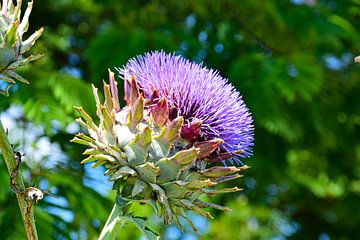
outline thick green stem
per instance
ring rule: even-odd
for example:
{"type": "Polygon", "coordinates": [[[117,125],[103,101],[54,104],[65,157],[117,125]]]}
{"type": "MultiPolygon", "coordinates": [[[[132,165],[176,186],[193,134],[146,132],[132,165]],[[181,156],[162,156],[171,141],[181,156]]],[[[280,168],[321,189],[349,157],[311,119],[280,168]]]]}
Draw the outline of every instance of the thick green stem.
{"type": "MultiPolygon", "coordinates": [[[[34,216],[32,208],[27,209],[27,204],[24,198],[22,193],[16,193],[16,195],[21,213],[24,224],[26,233],[28,240],[37,240],[38,238],[37,233],[34,216]]],[[[10,144],[6,133],[0,120],[0,149],[3,157],[7,166],[10,176],[16,167],[16,162],[13,150],[10,144]]],[[[14,182],[19,189],[25,189],[25,186],[20,174],[14,178],[14,182]]]]}
{"type": "Polygon", "coordinates": [[[122,227],[125,221],[126,220],[122,219],[123,208],[119,205],[115,204],[100,235],[98,239],[101,240],[112,240],[117,238],[118,234],[122,227]]]}

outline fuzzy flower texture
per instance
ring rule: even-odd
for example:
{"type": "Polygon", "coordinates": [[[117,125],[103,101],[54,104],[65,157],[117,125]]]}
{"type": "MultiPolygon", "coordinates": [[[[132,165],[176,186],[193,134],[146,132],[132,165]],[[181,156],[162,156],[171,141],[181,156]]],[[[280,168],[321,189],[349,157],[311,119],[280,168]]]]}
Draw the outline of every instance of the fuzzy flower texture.
{"type": "MultiPolygon", "coordinates": [[[[242,157],[246,157],[251,156],[254,137],[252,121],[252,118],[239,93],[226,79],[220,76],[218,71],[206,68],[181,57],[166,53],[162,51],[144,54],[130,60],[123,69],[118,69],[123,79],[127,78],[131,75],[135,76],[141,91],[146,99],[151,99],[155,90],[159,97],[165,97],[170,108],[170,119],[180,116],[184,117],[186,123],[190,126],[192,122],[201,122],[201,128],[198,136],[187,136],[184,132],[182,136],[191,140],[206,140],[216,138],[221,138],[224,142],[217,152],[238,153],[242,157]]],[[[233,158],[238,161],[239,159],[233,158]]]]}
{"type": "Polygon", "coordinates": [[[80,107],[76,108],[81,117],[77,120],[87,133],[78,133],[72,141],[87,146],[84,155],[88,156],[81,163],[93,162],[93,168],[102,165],[106,168],[105,174],[112,181],[117,192],[117,206],[123,206],[135,201],[148,204],[163,218],[165,225],[174,222],[182,229],[179,217],[184,218],[195,229],[183,210],[191,210],[203,216],[211,218],[211,214],[203,209],[210,207],[221,210],[229,210],[229,208],[200,200],[201,195],[212,196],[218,194],[240,191],[238,187],[226,188],[213,188],[213,186],[241,177],[239,173],[248,166],[227,166],[228,163],[240,162],[239,157],[247,157],[251,155],[254,136],[251,116],[240,95],[228,81],[221,77],[217,71],[211,70],[180,57],[162,52],[149,53],[130,60],[123,68],[118,69],[121,77],[124,81],[124,98],[127,106],[120,107],[117,85],[113,73],[109,71],[110,85],[104,83],[104,103],[100,101],[97,88],[93,88],[99,121],[95,121],[80,107]]]}

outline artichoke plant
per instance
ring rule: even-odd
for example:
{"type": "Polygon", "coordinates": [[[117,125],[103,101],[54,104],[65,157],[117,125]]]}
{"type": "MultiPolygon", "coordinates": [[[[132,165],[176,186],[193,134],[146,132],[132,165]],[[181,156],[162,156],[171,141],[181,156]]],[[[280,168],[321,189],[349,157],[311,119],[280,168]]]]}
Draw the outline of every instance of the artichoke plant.
{"type": "Polygon", "coordinates": [[[230,210],[223,206],[201,200],[202,195],[212,196],[216,194],[240,191],[239,187],[227,188],[214,187],[224,182],[239,178],[239,172],[247,168],[246,164],[240,167],[228,166],[228,163],[240,162],[239,157],[250,156],[253,143],[253,130],[252,119],[238,92],[217,73],[177,56],[155,51],[131,60],[125,67],[118,70],[124,81],[125,108],[120,106],[117,85],[113,73],[109,71],[110,84],[104,83],[104,101],[100,101],[97,88],[93,87],[99,122],[95,121],[80,107],[75,107],[81,117],[77,121],[88,133],[77,133],[72,141],[89,147],[84,153],[87,157],[81,163],[93,162],[93,167],[104,165],[106,169],[105,175],[113,182],[118,194],[117,205],[122,207],[134,201],[150,204],[163,219],[165,224],[174,222],[183,230],[179,217],[185,218],[190,225],[195,229],[183,210],[191,210],[203,216],[211,218],[211,214],[204,209],[210,207],[221,210],[230,210]]]}
{"type": "Polygon", "coordinates": [[[23,38],[23,34],[27,32],[29,24],[29,18],[32,8],[33,3],[29,2],[26,10],[22,18],[20,20],[22,0],[17,0],[17,4],[15,6],[12,0],[3,0],[1,5],[0,18],[0,80],[6,82],[7,84],[4,90],[0,90],[1,94],[8,95],[9,88],[16,83],[16,80],[28,84],[29,82],[14,71],[19,67],[25,65],[29,62],[37,59],[41,57],[41,54],[36,55],[24,56],[34,45],[36,40],[39,38],[43,31],[42,28],[31,35],[25,40],[23,38]]]}

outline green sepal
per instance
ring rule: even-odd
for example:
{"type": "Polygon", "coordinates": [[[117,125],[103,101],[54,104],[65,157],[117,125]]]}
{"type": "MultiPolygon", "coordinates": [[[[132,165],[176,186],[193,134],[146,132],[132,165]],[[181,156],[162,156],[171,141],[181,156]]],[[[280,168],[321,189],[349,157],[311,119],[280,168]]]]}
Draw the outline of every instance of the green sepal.
{"type": "MultiPolygon", "coordinates": [[[[6,69],[9,70],[15,70],[17,68],[25,65],[32,61],[34,61],[44,56],[43,54],[39,54],[35,55],[31,55],[28,57],[27,58],[19,59],[16,61],[11,63],[6,69]]],[[[25,80],[20,76],[22,80],[19,80],[19,78],[16,79],[24,83],[29,84],[29,83],[25,78],[25,80]]]]}
{"type": "Polygon", "coordinates": [[[98,88],[93,84],[91,84],[92,90],[96,105],[96,112],[97,116],[101,119],[103,117],[102,115],[101,106],[100,99],[98,93],[98,88]]]}
{"type": "Polygon", "coordinates": [[[122,148],[124,147],[132,141],[135,135],[129,128],[128,126],[118,124],[113,126],[113,131],[117,140],[117,142],[120,148],[122,148]]]}
{"type": "Polygon", "coordinates": [[[29,81],[24,78],[15,72],[11,70],[7,70],[6,73],[9,76],[16,79],[17,80],[23,83],[28,84],[29,84],[29,81]]]}
{"type": "Polygon", "coordinates": [[[197,158],[199,153],[199,149],[192,147],[193,148],[183,150],[178,152],[173,156],[168,159],[172,162],[174,162],[182,166],[187,166],[194,162],[197,158]]]}
{"type": "Polygon", "coordinates": [[[34,32],[29,38],[22,42],[22,44],[20,48],[20,53],[22,54],[30,50],[34,45],[36,41],[41,35],[44,30],[45,29],[41,28],[40,29],[34,32]]]}
{"type": "MultiPolygon", "coordinates": [[[[116,171],[116,169],[107,169],[104,174],[104,176],[108,176],[114,174],[116,171]]],[[[106,165],[105,166],[106,168],[106,165]]]]}
{"type": "Polygon", "coordinates": [[[111,156],[104,154],[99,154],[95,155],[91,155],[87,158],[83,160],[82,160],[81,164],[82,164],[95,161],[100,161],[98,160],[102,161],[113,162],[117,162],[115,158],[111,156]]]}
{"type": "Polygon", "coordinates": [[[232,187],[234,188],[230,188],[214,189],[203,189],[202,191],[206,194],[210,196],[216,195],[219,194],[235,192],[242,191],[243,189],[236,187],[232,187]]]}
{"type": "Polygon", "coordinates": [[[201,175],[204,177],[217,178],[228,175],[236,173],[240,171],[240,169],[232,166],[232,167],[215,166],[201,172],[201,175]]]}
{"type": "Polygon", "coordinates": [[[201,177],[203,176],[197,171],[192,171],[186,175],[184,179],[184,181],[189,182],[196,180],[203,180],[208,178],[201,177]]]}
{"type": "Polygon", "coordinates": [[[212,215],[208,212],[202,209],[194,204],[190,201],[186,199],[176,199],[177,202],[184,207],[189,210],[192,210],[196,212],[202,216],[206,217],[207,218],[213,219],[212,215]]]}
{"type": "Polygon", "coordinates": [[[87,146],[94,147],[96,146],[95,141],[95,140],[90,137],[87,136],[82,133],[78,133],[80,134],[77,134],[74,138],[69,141],[72,142],[73,142],[87,146]]]}
{"type": "Polygon", "coordinates": [[[215,181],[217,183],[222,183],[228,181],[229,181],[243,177],[243,175],[235,174],[234,175],[230,175],[217,178],[215,181]]]}
{"type": "Polygon", "coordinates": [[[105,100],[104,104],[109,114],[111,114],[113,110],[114,106],[113,105],[113,99],[110,91],[110,87],[104,80],[103,82],[104,90],[105,100]]]}
{"type": "Polygon", "coordinates": [[[192,163],[196,158],[199,152],[199,150],[193,147],[193,148],[188,149],[177,152],[173,157],[169,158],[164,158],[155,163],[155,166],[159,167],[161,171],[158,177],[158,183],[163,183],[172,181],[176,179],[180,173],[180,171],[192,163]]]}
{"type": "Polygon", "coordinates": [[[146,226],[146,221],[141,218],[132,216],[127,214],[128,215],[121,217],[126,221],[131,222],[135,224],[135,225],[144,235],[147,240],[158,240],[160,237],[157,233],[153,231],[146,226]]]}
{"type": "Polygon", "coordinates": [[[191,227],[194,231],[194,232],[198,232],[198,230],[189,218],[187,217],[182,208],[178,207],[174,207],[174,211],[176,212],[176,215],[180,216],[185,219],[185,220],[191,227]]]}
{"type": "Polygon", "coordinates": [[[102,105],[101,110],[103,117],[104,130],[106,131],[108,135],[111,134],[113,127],[113,120],[111,116],[110,117],[110,112],[109,112],[107,107],[102,105]]]}
{"type": "Polygon", "coordinates": [[[165,225],[166,225],[172,222],[173,217],[173,213],[167,197],[165,192],[159,185],[150,183],[151,186],[155,193],[156,193],[157,197],[158,200],[161,205],[163,210],[164,220],[165,225]]]}
{"type": "Polygon", "coordinates": [[[231,209],[227,207],[216,204],[211,203],[202,201],[198,199],[194,201],[194,204],[201,208],[206,208],[210,207],[218,210],[225,211],[231,211],[231,209]]]}
{"type": "Polygon", "coordinates": [[[84,111],[82,107],[77,107],[75,106],[74,108],[86,122],[88,126],[87,128],[89,128],[89,127],[96,131],[97,129],[98,131],[98,128],[91,117],[84,111]]]}
{"type": "Polygon", "coordinates": [[[148,125],[147,127],[143,128],[137,135],[136,133],[134,140],[124,147],[124,153],[126,154],[129,165],[134,166],[136,166],[145,163],[147,158],[148,152],[147,150],[152,140],[151,129],[148,125]]]}
{"type": "Polygon", "coordinates": [[[182,198],[186,196],[188,194],[189,190],[186,186],[187,182],[181,181],[175,181],[171,182],[167,182],[162,184],[161,185],[169,198],[182,198]]]}
{"type": "Polygon", "coordinates": [[[148,188],[148,184],[147,183],[143,181],[138,178],[139,179],[136,179],[135,183],[132,190],[131,195],[133,197],[142,192],[145,191],[146,188],[148,188]]]}
{"type": "Polygon", "coordinates": [[[102,154],[103,152],[94,148],[90,148],[86,149],[83,153],[83,155],[93,155],[102,154]]]}
{"type": "Polygon", "coordinates": [[[143,119],[144,105],[144,99],[142,95],[140,95],[133,105],[132,105],[128,115],[127,123],[126,124],[132,131],[136,131],[136,129],[138,125],[142,120],[143,119]]]}
{"type": "Polygon", "coordinates": [[[29,24],[29,17],[31,13],[33,5],[33,3],[32,1],[27,3],[27,7],[25,12],[23,16],[20,24],[19,25],[17,32],[18,32],[20,37],[22,37],[25,32],[27,32],[29,24]]]}
{"type": "Polygon", "coordinates": [[[72,142],[87,146],[93,146],[92,144],[87,141],[84,140],[77,137],[75,137],[71,140],[69,141],[72,142]]]}
{"type": "Polygon", "coordinates": [[[137,171],[140,178],[147,182],[154,183],[155,183],[160,172],[160,168],[155,166],[154,164],[150,162],[146,162],[145,164],[139,165],[135,167],[136,171],[137,171]]]}
{"type": "Polygon", "coordinates": [[[205,187],[210,187],[216,185],[216,183],[211,181],[212,180],[209,179],[205,180],[194,180],[190,182],[186,185],[188,187],[186,188],[193,189],[201,189],[205,187]]]}
{"type": "Polygon", "coordinates": [[[154,138],[161,142],[170,144],[174,142],[175,140],[179,138],[181,128],[183,124],[183,120],[184,121],[182,116],[180,116],[175,119],[167,123],[161,130],[160,134],[154,138]]]}
{"type": "MultiPolygon", "coordinates": [[[[174,211],[174,215],[173,218],[176,224],[182,233],[185,231],[183,230],[185,230],[180,221],[177,214],[176,215],[176,210],[172,210],[174,211]]],[[[173,209],[175,208],[174,206],[173,209]]]]}
{"type": "Polygon", "coordinates": [[[76,137],[84,140],[90,143],[95,143],[95,140],[92,138],[88,136],[83,133],[79,133],[75,135],[75,139],[76,137]]]}
{"type": "MultiPolygon", "coordinates": [[[[17,29],[19,24],[18,20],[14,20],[11,24],[6,33],[4,37],[5,48],[7,46],[14,48],[16,41],[17,43],[17,29]]],[[[4,47],[3,45],[2,47],[4,47]]]]}
{"type": "Polygon", "coordinates": [[[137,175],[136,171],[128,166],[123,166],[125,167],[122,167],[115,172],[109,179],[109,181],[114,181],[120,178],[122,178],[126,176],[135,176],[137,175]]]}
{"type": "Polygon", "coordinates": [[[116,112],[120,110],[120,105],[118,95],[117,81],[115,79],[114,72],[112,72],[109,68],[108,70],[109,75],[110,89],[111,93],[113,102],[113,108],[114,108],[116,112]]]}
{"type": "Polygon", "coordinates": [[[124,209],[128,209],[133,202],[133,200],[132,199],[128,199],[123,197],[119,194],[117,194],[116,197],[115,202],[122,210],[121,212],[122,214],[120,215],[123,215],[124,212],[127,212],[122,209],[124,209]]]}
{"type": "Polygon", "coordinates": [[[149,148],[149,161],[152,162],[156,162],[165,157],[169,154],[170,149],[171,145],[170,143],[165,143],[154,138],[153,139],[149,148]]]}
{"type": "Polygon", "coordinates": [[[107,163],[109,161],[105,160],[98,160],[92,164],[92,168],[96,168],[107,163]]]}

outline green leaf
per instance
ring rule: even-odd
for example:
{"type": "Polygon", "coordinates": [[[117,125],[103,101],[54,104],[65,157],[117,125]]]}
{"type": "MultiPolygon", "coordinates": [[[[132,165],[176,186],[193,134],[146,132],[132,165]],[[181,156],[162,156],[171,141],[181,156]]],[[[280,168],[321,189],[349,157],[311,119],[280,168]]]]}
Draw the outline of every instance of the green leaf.
{"type": "Polygon", "coordinates": [[[146,221],[140,218],[131,216],[132,215],[128,215],[123,217],[126,221],[134,223],[137,227],[144,235],[147,240],[156,240],[160,238],[160,236],[156,233],[147,227],[146,221]]]}

